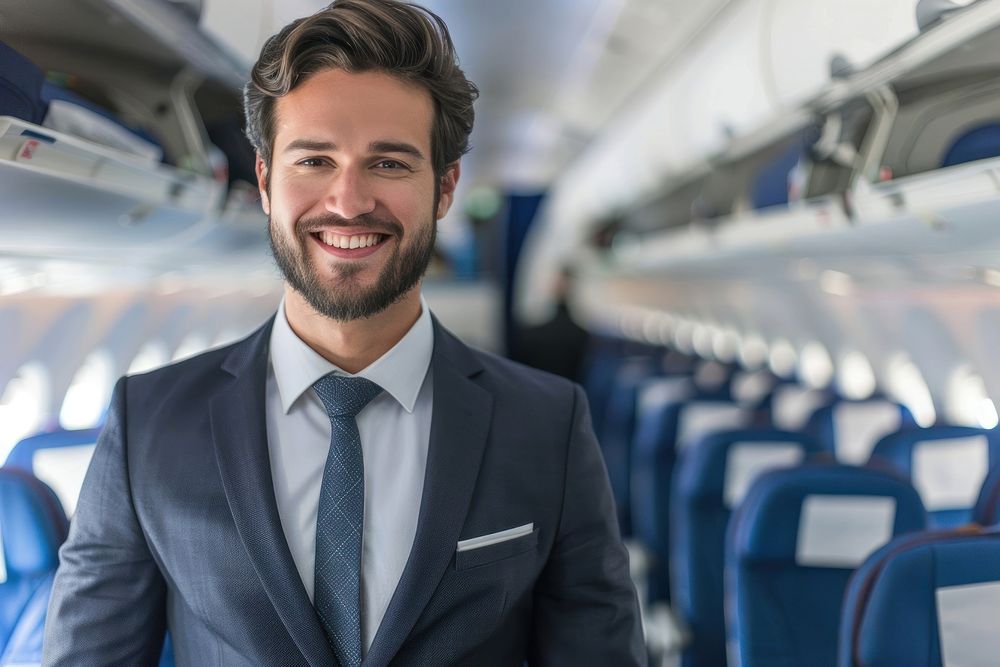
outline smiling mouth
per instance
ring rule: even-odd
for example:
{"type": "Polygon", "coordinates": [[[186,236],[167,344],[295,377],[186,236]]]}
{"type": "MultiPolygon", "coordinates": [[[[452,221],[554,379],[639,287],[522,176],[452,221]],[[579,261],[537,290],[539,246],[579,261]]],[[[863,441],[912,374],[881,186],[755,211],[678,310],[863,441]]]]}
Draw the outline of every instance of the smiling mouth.
{"type": "Polygon", "coordinates": [[[367,249],[382,244],[389,236],[385,234],[375,233],[353,234],[342,234],[337,232],[327,231],[313,232],[311,235],[321,243],[328,247],[344,250],[367,249]]]}

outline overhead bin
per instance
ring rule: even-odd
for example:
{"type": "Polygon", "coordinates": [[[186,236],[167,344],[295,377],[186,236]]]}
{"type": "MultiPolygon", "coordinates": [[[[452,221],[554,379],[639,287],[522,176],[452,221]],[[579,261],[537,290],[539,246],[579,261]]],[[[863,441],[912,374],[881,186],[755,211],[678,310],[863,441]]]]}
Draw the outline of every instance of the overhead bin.
{"type": "Polygon", "coordinates": [[[0,250],[22,252],[67,250],[78,254],[82,249],[143,245],[167,239],[206,221],[220,203],[223,186],[209,179],[157,163],[151,163],[134,156],[9,117],[0,117],[0,180],[4,194],[0,218],[0,250]]]}
{"type": "Polygon", "coordinates": [[[754,279],[797,281],[796,272],[761,272],[750,260],[798,260],[818,257],[891,256],[908,253],[979,253],[1000,248],[994,220],[1000,213],[1000,83],[1000,2],[985,0],[957,13],[864,70],[836,80],[800,108],[779,115],[755,134],[735,139],[704,167],[664,185],[659,195],[639,202],[622,214],[622,229],[600,274],[607,279],[661,279],[696,268],[754,279]],[[732,259],[749,260],[734,266],[732,259]]]}
{"type": "MultiPolygon", "coordinates": [[[[108,253],[131,251],[123,257],[162,258],[161,266],[180,268],[200,257],[189,250],[202,240],[214,251],[259,243],[267,222],[259,208],[252,168],[253,153],[241,135],[239,115],[241,87],[248,75],[250,61],[200,27],[200,2],[176,4],[162,0],[100,0],[85,3],[39,0],[30,4],[0,7],[3,42],[24,56],[29,65],[47,73],[44,92],[29,89],[41,113],[25,115],[12,106],[5,118],[0,107],[0,254],[106,258],[108,253]],[[212,143],[219,140],[226,154],[212,143]]],[[[21,78],[29,88],[40,82],[21,78]]]]}

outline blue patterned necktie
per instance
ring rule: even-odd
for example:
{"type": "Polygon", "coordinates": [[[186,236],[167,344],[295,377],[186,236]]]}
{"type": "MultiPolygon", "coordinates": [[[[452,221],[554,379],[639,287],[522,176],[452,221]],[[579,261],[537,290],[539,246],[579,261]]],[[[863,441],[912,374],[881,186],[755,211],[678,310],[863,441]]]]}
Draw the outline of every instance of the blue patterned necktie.
{"type": "Polygon", "coordinates": [[[375,383],[360,377],[348,377],[328,374],[312,385],[326,409],[331,423],[331,442],[323,476],[318,507],[315,560],[314,606],[341,667],[355,667],[360,665],[362,655],[361,636],[361,592],[360,585],[364,504],[364,471],[362,447],[355,417],[382,389],[375,383]]]}

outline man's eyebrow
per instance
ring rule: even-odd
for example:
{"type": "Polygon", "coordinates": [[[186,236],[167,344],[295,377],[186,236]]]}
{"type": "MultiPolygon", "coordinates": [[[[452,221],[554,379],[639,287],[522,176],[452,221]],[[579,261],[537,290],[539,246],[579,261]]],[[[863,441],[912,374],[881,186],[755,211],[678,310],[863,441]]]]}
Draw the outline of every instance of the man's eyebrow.
{"type": "Polygon", "coordinates": [[[373,153],[399,153],[409,155],[417,159],[423,160],[425,157],[419,149],[409,143],[398,141],[376,141],[369,144],[369,151],[373,153]]]}
{"type": "MultiPolygon", "coordinates": [[[[372,153],[397,153],[409,155],[417,159],[424,160],[425,156],[418,148],[411,144],[402,141],[380,140],[369,143],[368,150],[372,153]]],[[[328,141],[309,139],[297,139],[292,141],[285,147],[286,151],[302,150],[307,151],[337,151],[337,144],[328,141]]]]}
{"type": "Polygon", "coordinates": [[[336,150],[336,144],[328,141],[305,139],[297,139],[290,142],[285,148],[286,151],[298,150],[317,151],[331,151],[336,150]]]}

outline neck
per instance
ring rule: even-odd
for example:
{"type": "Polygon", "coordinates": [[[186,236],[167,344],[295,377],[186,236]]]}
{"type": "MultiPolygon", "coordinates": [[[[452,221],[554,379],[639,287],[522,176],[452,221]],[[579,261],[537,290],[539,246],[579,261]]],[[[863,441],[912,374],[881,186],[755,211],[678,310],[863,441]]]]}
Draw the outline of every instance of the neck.
{"type": "Polygon", "coordinates": [[[285,314],[292,331],[312,349],[345,372],[353,374],[362,370],[378,359],[403,338],[421,315],[420,288],[419,284],[408,292],[398,301],[382,312],[368,318],[346,321],[333,320],[317,312],[301,295],[285,284],[285,314]]]}

